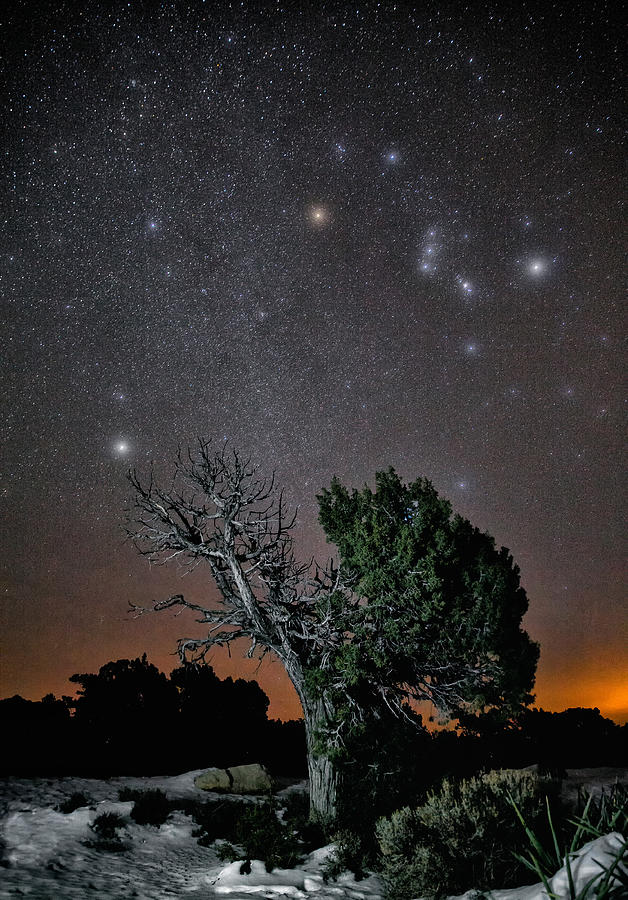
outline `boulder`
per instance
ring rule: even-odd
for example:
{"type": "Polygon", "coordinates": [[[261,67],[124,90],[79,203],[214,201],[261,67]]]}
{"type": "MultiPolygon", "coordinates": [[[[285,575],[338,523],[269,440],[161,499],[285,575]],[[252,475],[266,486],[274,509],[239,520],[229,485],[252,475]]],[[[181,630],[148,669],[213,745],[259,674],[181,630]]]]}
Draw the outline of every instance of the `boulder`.
{"type": "Polygon", "coordinates": [[[218,791],[229,792],[231,789],[232,780],[224,769],[212,768],[195,777],[194,783],[197,788],[208,791],[218,791]]]}
{"type": "Polygon", "coordinates": [[[211,768],[196,777],[193,782],[197,788],[208,791],[243,794],[254,793],[265,793],[272,790],[272,780],[266,769],[261,764],[250,764],[224,769],[211,768]]]}
{"type": "Polygon", "coordinates": [[[225,771],[232,776],[233,782],[231,790],[235,793],[266,793],[272,790],[273,785],[272,780],[267,770],[260,764],[250,764],[246,765],[231,767],[225,771]]]}

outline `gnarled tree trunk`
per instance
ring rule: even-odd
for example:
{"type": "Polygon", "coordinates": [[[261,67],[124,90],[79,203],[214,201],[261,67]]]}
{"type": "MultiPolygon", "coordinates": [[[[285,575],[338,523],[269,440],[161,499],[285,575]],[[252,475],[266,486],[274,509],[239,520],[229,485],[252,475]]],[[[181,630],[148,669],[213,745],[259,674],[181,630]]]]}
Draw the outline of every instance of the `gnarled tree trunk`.
{"type": "Polygon", "coordinates": [[[310,817],[324,825],[331,825],[337,816],[341,776],[338,766],[325,748],[325,732],[330,722],[331,711],[329,701],[321,697],[311,697],[299,691],[302,701],[306,733],[310,798],[310,817]]]}

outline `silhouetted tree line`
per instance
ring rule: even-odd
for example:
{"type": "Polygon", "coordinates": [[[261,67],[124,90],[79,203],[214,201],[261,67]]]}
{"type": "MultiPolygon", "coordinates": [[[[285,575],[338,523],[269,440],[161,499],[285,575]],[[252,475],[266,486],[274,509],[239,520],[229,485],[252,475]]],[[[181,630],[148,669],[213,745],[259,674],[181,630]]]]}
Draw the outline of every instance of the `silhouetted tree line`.
{"type": "MultiPolygon", "coordinates": [[[[166,676],[144,657],[106,663],[97,674],[74,674],[69,681],[77,685],[77,697],[55,698],[51,693],[37,703],[17,696],[0,701],[1,771],[3,775],[73,775],[96,776],[174,774],[198,768],[262,762],[276,775],[307,775],[305,735],[302,721],[281,722],[267,719],[269,699],[255,681],[220,679],[209,665],[180,667],[166,676]]],[[[396,727],[360,735],[349,777],[357,789],[351,795],[371,797],[383,814],[405,804],[444,775],[467,776],[484,769],[538,765],[555,774],[566,768],[625,765],[628,758],[628,725],[619,726],[595,709],[574,708],[556,714],[536,709],[526,710],[506,727],[498,718],[461,723],[457,730],[433,733],[406,726],[401,719],[396,727]]]]}
{"type": "Polygon", "coordinates": [[[77,686],[77,697],[57,699],[51,694],[36,703],[17,696],[0,701],[0,729],[4,737],[1,770],[4,774],[36,775],[53,774],[75,774],[89,776],[174,774],[197,768],[261,762],[277,773],[301,775],[307,773],[303,727],[301,722],[283,722],[267,719],[269,699],[255,681],[220,679],[209,665],[177,668],[167,677],[144,657],[118,660],[102,666],[97,674],[74,674],[69,680],[77,686]]]}

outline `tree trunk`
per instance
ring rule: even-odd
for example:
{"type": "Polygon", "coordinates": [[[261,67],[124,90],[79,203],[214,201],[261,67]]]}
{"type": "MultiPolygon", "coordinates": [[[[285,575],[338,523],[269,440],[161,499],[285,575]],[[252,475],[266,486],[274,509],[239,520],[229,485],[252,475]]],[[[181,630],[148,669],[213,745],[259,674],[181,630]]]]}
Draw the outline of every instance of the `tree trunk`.
{"type": "Polygon", "coordinates": [[[337,768],[328,755],[311,752],[308,748],[308,766],[310,793],[310,819],[319,822],[324,826],[330,825],[336,819],[338,798],[339,776],[337,768]]]}
{"type": "Polygon", "coordinates": [[[283,660],[287,672],[296,690],[302,705],[306,735],[306,743],[309,783],[310,805],[310,818],[327,828],[337,819],[340,785],[340,771],[338,765],[326,751],[326,730],[333,725],[333,704],[324,692],[307,690],[305,672],[300,663],[293,658],[287,658],[283,660]]]}
{"type": "Polygon", "coordinates": [[[338,795],[340,787],[340,774],[337,765],[324,750],[324,729],[329,722],[330,712],[329,705],[323,697],[313,699],[306,697],[302,700],[306,733],[310,798],[310,818],[326,826],[330,825],[336,818],[338,811],[338,795]]]}

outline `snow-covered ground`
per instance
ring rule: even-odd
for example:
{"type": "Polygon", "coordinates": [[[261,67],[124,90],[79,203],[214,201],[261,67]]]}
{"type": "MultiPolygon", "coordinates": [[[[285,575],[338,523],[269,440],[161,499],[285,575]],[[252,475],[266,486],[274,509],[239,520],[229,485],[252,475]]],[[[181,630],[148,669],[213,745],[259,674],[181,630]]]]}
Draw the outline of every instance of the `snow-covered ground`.
{"type": "MultiPolygon", "coordinates": [[[[374,876],[358,882],[348,873],[335,882],[324,884],[322,870],[331,848],[322,848],[307,856],[297,869],[266,872],[264,865],[253,860],[249,874],[240,873],[241,863],[224,864],[213,849],[201,847],[192,835],[196,823],[188,816],[176,811],[161,827],[136,825],[129,817],[133,803],[119,801],[118,792],[124,788],[145,790],[159,788],[170,798],[198,799],[211,796],[193,786],[197,771],[174,777],[90,779],[73,778],[0,780],[0,839],[3,845],[0,873],[0,898],[30,897],[34,900],[86,900],[90,898],[157,900],[178,897],[210,898],[223,896],[233,900],[248,900],[252,897],[334,898],[338,900],[378,900],[384,893],[380,880],[374,876]],[[128,820],[121,834],[126,848],[123,852],[108,852],[85,844],[96,837],[90,826],[102,812],[116,812],[128,820]],[[91,804],[64,815],[54,808],[77,791],[89,796],[91,804]]],[[[577,771],[569,781],[591,787],[626,779],[626,770],[577,771]]],[[[495,892],[495,900],[542,900],[545,896],[538,887],[495,892]]],[[[285,788],[283,792],[306,789],[305,783],[285,788]]],[[[599,857],[606,847],[599,845],[589,855],[599,857]]]]}
{"type": "MultiPolygon", "coordinates": [[[[0,839],[3,844],[3,866],[0,870],[0,898],[28,897],[39,900],[84,900],[88,897],[148,900],[182,897],[208,898],[227,895],[233,900],[254,895],[265,897],[305,897],[316,891],[319,896],[364,900],[382,896],[382,886],[375,877],[358,882],[349,873],[330,886],[324,886],[321,871],[331,848],[320,848],[305,859],[298,869],[267,872],[263,864],[253,861],[250,875],[240,875],[241,862],[227,865],[219,860],[214,849],[201,847],[192,835],[196,823],[188,816],[176,811],[161,827],[138,825],[128,818],[134,803],[118,801],[120,789],[160,789],[173,799],[207,799],[218,796],[197,790],[193,779],[201,770],[173,777],[90,779],[75,778],[45,779],[6,779],[0,783],[0,839]],[[108,852],[85,845],[96,837],[89,825],[104,812],[116,812],[129,820],[120,835],[127,848],[124,852],[108,852]],[[54,808],[77,791],[91,798],[91,804],[64,815],[54,808]]],[[[304,783],[280,791],[306,790],[304,783]]]]}

